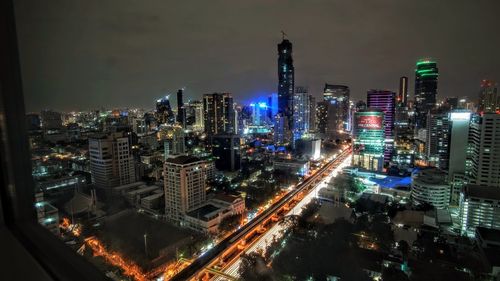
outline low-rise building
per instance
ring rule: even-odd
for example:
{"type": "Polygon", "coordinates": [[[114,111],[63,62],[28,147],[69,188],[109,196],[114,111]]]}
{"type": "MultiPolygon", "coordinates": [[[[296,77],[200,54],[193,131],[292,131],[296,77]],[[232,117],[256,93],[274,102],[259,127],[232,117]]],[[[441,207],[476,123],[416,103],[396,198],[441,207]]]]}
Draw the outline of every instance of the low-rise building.
{"type": "Polygon", "coordinates": [[[414,204],[420,204],[427,203],[438,209],[444,209],[449,206],[451,190],[449,185],[446,181],[446,173],[438,169],[426,169],[414,174],[412,177],[411,190],[411,199],[414,204]]]}

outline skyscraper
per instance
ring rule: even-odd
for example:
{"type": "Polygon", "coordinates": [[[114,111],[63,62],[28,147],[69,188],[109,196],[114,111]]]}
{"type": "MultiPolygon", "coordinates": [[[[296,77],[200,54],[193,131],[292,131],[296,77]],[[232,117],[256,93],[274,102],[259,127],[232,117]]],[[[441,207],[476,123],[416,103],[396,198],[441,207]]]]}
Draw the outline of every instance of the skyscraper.
{"type": "Polygon", "coordinates": [[[235,113],[233,103],[233,99],[230,93],[214,93],[212,94],[205,94],[203,100],[204,118],[204,122],[205,132],[208,136],[212,136],[216,134],[221,134],[234,133],[235,125],[235,113]]]}
{"type": "Polygon", "coordinates": [[[216,159],[215,161],[215,165],[218,170],[225,171],[236,171],[240,169],[241,165],[240,137],[236,135],[217,135],[213,137],[212,144],[212,153],[216,159]]]}
{"type": "Polygon", "coordinates": [[[325,84],[323,94],[323,99],[331,104],[335,109],[331,112],[336,115],[329,118],[331,122],[336,122],[332,127],[333,130],[337,131],[337,137],[342,136],[346,130],[347,132],[349,121],[349,108],[350,90],[348,86],[343,85],[325,84]]]}
{"type": "Polygon", "coordinates": [[[279,131],[275,136],[275,140],[280,143],[285,143],[289,141],[292,133],[290,131],[293,126],[292,114],[294,86],[294,70],[292,54],[292,43],[283,37],[282,42],[278,46],[278,114],[281,115],[277,120],[275,127],[275,134],[277,129],[279,131]]]}
{"type": "Polygon", "coordinates": [[[175,121],[175,117],[172,110],[169,99],[169,95],[165,96],[166,97],[161,98],[156,101],[156,117],[160,125],[161,124],[173,124],[175,121]]]}
{"type": "Polygon", "coordinates": [[[186,126],[190,129],[194,131],[198,131],[199,132],[204,130],[204,112],[203,103],[200,101],[196,100],[194,101],[190,101],[185,105],[184,106],[185,116],[185,120],[186,126]]]}
{"type": "Polygon", "coordinates": [[[384,125],[384,113],[378,109],[367,108],[367,109],[358,111],[354,115],[353,138],[354,147],[353,148],[353,152],[352,165],[368,170],[381,172],[383,170],[384,158],[384,144],[385,140],[384,125]]]}
{"type": "Polygon", "coordinates": [[[415,125],[417,129],[423,128],[427,125],[426,119],[428,112],[435,107],[438,83],[438,70],[436,62],[428,59],[423,59],[416,62],[415,79],[415,125]]]}
{"type": "Polygon", "coordinates": [[[386,162],[390,161],[392,155],[392,151],[394,146],[394,132],[395,110],[395,103],[396,95],[394,92],[385,90],[371,90],[367,92],[367,107],[381,110],[384,114],[385,141],[385,146],[384,159],[386,162]]]}
{"type": "Polygon", "coordinates": [[[42,111],[41,112],[41,126],[44,130],[48,130],[61,129],[62,127],[62,122],[61,113],[55,111],[49,110],[44,110],[42,111]]]}
{"type": "MultiPolygon", "coordinates": [[[[433,109],[428,113],[427,122],[426,150],[427,158],[431,166],[434,166],[444,170],[448,170],[449,156],[449,147],[450,127],[449,112],[439,109],[433,109]]],[[[461,149],[465,150],[465,146],[461,149]]]]}
{"type": "Polygon", "coordinates": [[[135,182],[135,169],[129,143],[129,138],[123,133],[112,133],[108,134],[102,134],[93,136],[89,138],[89,145],[90,167],[93,183],[102,188],[108,188],[135,182]]]}
{"type": "Polygon", "coordinates": [[[450,130],[449,135],[449,150],[448,173],[448,178],[452,186],[451,203],[453,205],[458,205],[460,192],[463,186],[466,182],[465,174],[467,155],[468,138],[471,119],[472,115],[470,111],[462,110],[455,110],[449,113],[450,130]]]}
{"type": "Polygon", "coordinates": [[[201,206],[206,200],[205,181],[206,177],[204,168],[205,162],[195,157],[182,155],[174,158],[167,158],[164,165],[164,179],[165,201],[165,215],[170,219],[176,221],[182,220],[185,213],[196,208],[201,206]]]}
{"type": "Polygon", "coordinates": [[[500,187],[500,156],[500,146],[497,145],[500,143],[500,114],[490,113],[484,113],[483,116],[476,116],[472,118],[469,130],[469,140],[466,171],[469,183],[478,185],[500,187]]]}
{"type": "Polygon", "coordinates": [[[406,107],[409,98],[408,87],[408,77],[402,76],[401,78],[400,76],[399,87],[398,95],[396,101],[398,106],[402,107],[406,107]]]}
{"type": "Polygon", "coordinates": [[[311,107],[309,103],[310,101],[310,95],[308,94],[308,90],[304,87],[297,87],[294,94],[293,99],[293,138],[294,142],[302,137],[306,133],[308,133],[310,129],[309,125],[311,112],[310,111],[311,107]]]}
{"type": "Polygon", "coordinates": [[[183,89],[179,89],[177,92],[177,121],[184,129],[185,127],[185,110],[183,100],[183,89]]]}
{"type": "Polygon", "coordinates": [[[497,85],[495,82],[488,80],[481,80],[481,88],[479,94],[478,106],[478,110],[480,113],[487,112],[496,112],[500,110],[500,97],[497,91],[497,85]]]}

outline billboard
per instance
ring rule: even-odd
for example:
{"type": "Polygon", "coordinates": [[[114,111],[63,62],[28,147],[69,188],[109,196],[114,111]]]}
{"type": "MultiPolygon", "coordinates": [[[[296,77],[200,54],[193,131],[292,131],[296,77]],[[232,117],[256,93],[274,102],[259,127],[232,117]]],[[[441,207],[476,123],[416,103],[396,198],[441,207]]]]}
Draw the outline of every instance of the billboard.
{"type": "Polygon", "coordinates": [[[383,128],[383,114],[378,113],[374,111],[374,114],[366,115],[368,114],[356,114],[355,123],[355,125],[357,129],[378,130],[382,130],[383,128]]]}

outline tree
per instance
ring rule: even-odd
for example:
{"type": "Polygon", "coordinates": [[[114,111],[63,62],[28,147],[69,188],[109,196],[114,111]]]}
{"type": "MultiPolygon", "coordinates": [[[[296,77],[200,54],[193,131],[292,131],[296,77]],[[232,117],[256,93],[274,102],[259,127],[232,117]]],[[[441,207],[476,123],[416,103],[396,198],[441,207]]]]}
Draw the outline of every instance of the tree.
{"type": "Polygon", "coordinates": [[[241,261],[239,269],[239,274],[242,280],[247,281],[269,281],[274,280],[272,270],[266,266],[266,262],[264,258],[259,253],[251,252],[253,253],[241,255],[240,260],[241,261]]]}
{"type": "Polygon", "coordinates": [[[225,217],[220,223],[218,228],[220,232],[221,231],[225,232],[234,230],[234,229],[240,225],[241,217],[241,215],[230,215],[232,216],[225,217]]]}

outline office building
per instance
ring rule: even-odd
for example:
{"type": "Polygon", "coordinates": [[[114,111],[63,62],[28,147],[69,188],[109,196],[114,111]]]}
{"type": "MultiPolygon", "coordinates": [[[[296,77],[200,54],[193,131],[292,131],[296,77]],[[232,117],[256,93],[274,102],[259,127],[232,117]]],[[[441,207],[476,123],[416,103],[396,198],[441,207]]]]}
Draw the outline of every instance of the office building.
{"type": "Polygon", "coordinates": [[[381,172],[384,167],[384,146],[385,142],[384,121],[384,114],[381,110],[368,108],[367,109],[358,111],[354,115],[353,138],[354,147],[353,148],[353,152],[352,165],[358,167],[368,170],[381,172]]]}
{"type": "MultiPolygon", "coordinates": [[[[427,159],[430,165],[444,170],[448,170],[449,154],[449,142],[450,130],[449,113],[439,109],[433,109],[428,113],[427,122],[426,147],[426,153],[427,159]]],[[[465,146],[463,148],[465,151],[465,146]]]]}
{"type": "Polygon", "coordinates": [[[263,126],[268,124],[270,119],[267,118],[268,114],[268,107],[266,103],[264,102],[257,102],[255,103],[251,103],[250,105],[251,111],[251,115],[252,125],[257,126],[263,126]]]}
{"type": "Polygon", "coordinates": [[[481,116],[474,116],[471,120],[469,131],[469,143],[467,149],[467,153],[466,174],[469,179],[469,183],[478,185],[487,186],[500,187],[500,146],[497,145],[500,143],[500,114],[490,113],[485,113],[481,116]]]}
{"type": "Polygon", "coordinates": [[[294,70],[292,54],[292,43],[284,37],[282,41],[278,46],[278,113],[280,117],[275,119],[275,141],[279,143],[288,143],[292,135],[291,130],[293,126],[292,114],[294,86],[294,70]]]}
{"type": "Polygon", "coordinates": [[[461,234],[464,235],[473,236],[477,227],[481,227],[489,229],[500,229],[500,194],[498,187],[471,185],[469,184],[464,187],[462,193],[460,194],[459,213],[461,234]]]}
{"type": "Polygon", "coordinates": [[[438,209],[446,209],[449,205],[451,191],[446,179],[446,174],[444,171],[437,169],[427,169],[416,173],[412,177],[410,197],[412,201],[415,205],[426,203],[431,205],[438,209]]]}
{"type": "Polygon", "coordinates": [[[49,110],[42,110],[40,115],[41,117],[41,127],[45,130],[57,130],[62,128],[62,120],[61,113],[55,111],[49,110]]]}
{"type": "Polygon", "coordinates": [[[203,98],[204,120],[205,133],[209,136],[212,136],[218,134],[223,134],[234,133],[235,127],[235,112],[234,108],[232,95],[228,93],[214,93],[212,94],[205,94],[203,98]]]}
{"type": "Polygon", "coordinates": [[[185,122],[185,111],[183,99],[183,89],[179,89],[177,92],[177,123],[178,123],[184,128],[186,127],[185,122]]]}
{"type": "Polygon", "coordinates": [[[236,135],[215,135],[212,139],[212,153],[215,158],[215,166],[218,170],[225,171],[236,171],[240,169],[241,165],[241,158],[240,137],[236,135]]]}
{"type": "Polygon", "coordinates": [[[394,131],[395,109],[395,105],[396,95],[393,91],[379,90],[371,90],[367,92],[367,107],[381,110],[384,114],[385,143],[384,154],[384,162],[390,162],[394,146],[394,131]]]}
{"type": "Polygon", "coordinates": [[[335,109],[331,111],[336,115],[328,118],[332,121],[336,123],[331,127],[335,129],[340,134],[338,135],[342,135],[347,131],[349,122],[349,108],[350,90],[348,86],[342,85],[325,84],[323,92],[323,99],[329,102],[335,109]]]}
{"type": "Polygon", "coordinates": [[[181,221],[186,213],[203,205],[206,200],[206,193],[205,170],[203,167],[206,162],[195,157],[184,155],[166,159],[164,166],[164,180],[165,202],[165,214],[168,219],[175,221],[181,221]]]}
{"type": "Polygon", "coordinates": [[[493,81],[487,80],[482,80],[481,82],[478,103],[478,112],[482,113],[487,112],[498,112],[500,109],[500,97],[498,94],[497,84],[493,81]]]}
{"type": "Polygon", "coordinates": [[[316,119],[317,121],[316,114],[316,100],[314,96],[313,95],[309,95],[309,132],[312,133],[316,132],[317,128],[316,127],[316,119]]]}
{"type": "Polygon", "coordinates": [[[428,59],[423,59],[416,62],[415,79],[415,98],[414,102],[415,116],[414,115],[416,129],[425,128],[427,123],[426,119],[428,112],[436,106],[436,98],[438,86],[438,70],[436,62],[428,59]]]}
{"type": "Polygon", "coordinates": [[[448,177],[452,190],[450,203],[453,205],[458,206],[459,201],[459,196],[461,189],[466,181],[465,175],[469,130],[471,118],[471,112],[463,110],[455,110],[451,112],[450,111],[448,119],[450,124],[448,158],[448,177]]]}
{"type": "Polygon", "coordinates": [[[93,183],[97,186],[103,188],[109,188],[130,183],[135,182],[135,169],[128,136],[120,132],[118,133],[114,133],[95,135],[89,138],[89,147],[90,167],[93,183]]]}
{"type": "Polygon", "coordinates": [[[197,132],[203,132],[204,130],[204,112],[203,103],[200,101],[195,100],[193,101],[189,101],[185,106],[184,104],[185,110],[184,108],[185,114],[185,119],[186,127],[191,130],[197,132]]]}
{"type": "Polygon", "coordinates": [[[307,89],[303,87],[297,87],[294,94],[293,99],[293,137],[294,145],[296,140],[300,139],[304,134],[309,133],[310,129],[310,122],[311,116],[310,108],[311,110],[310,101],[310,96],[307,89]]]}
{"type": "Polygon", "coordinates": [[[162,98],[161,98],[156,101],[156,118],[158,123],[161,124],[173,124],[175,120],[175,117],[170,104],[169,95],[166,96],[162,98]]]}
{"type": "Polygon", "coordinates": [[[399,81],[399,89],[396,101],[398,106],[401,107],[407,107],[408,105],[409,96],[408,87],[408,77],[402,76],[399,81]]]}
{"type": "Polygon", "coordinates": [[[278,94],[276,93],[272,93],[272,94],[268,96],[268,104],[267,102],[268,108],[268,116],[269,120],[273,120],[275,115],[278,113],[278,94]]]}

